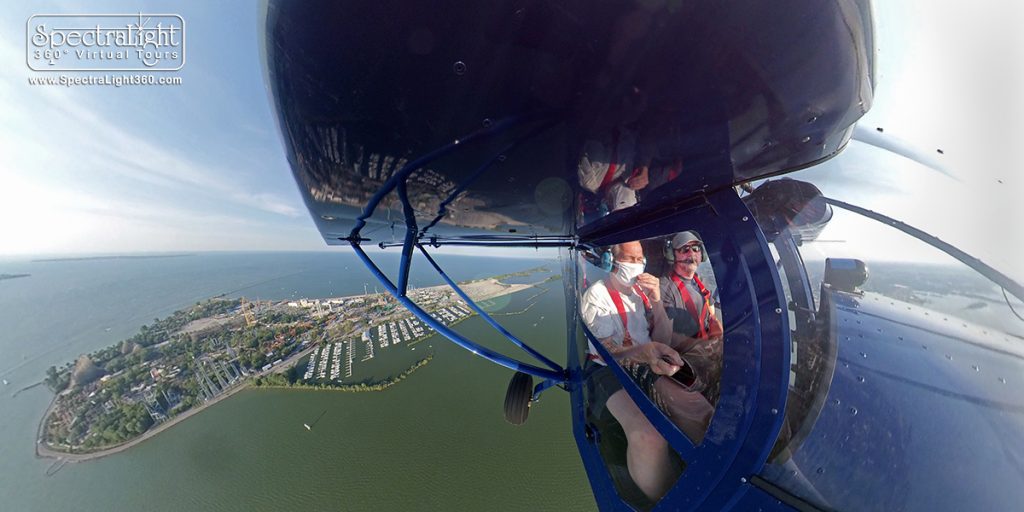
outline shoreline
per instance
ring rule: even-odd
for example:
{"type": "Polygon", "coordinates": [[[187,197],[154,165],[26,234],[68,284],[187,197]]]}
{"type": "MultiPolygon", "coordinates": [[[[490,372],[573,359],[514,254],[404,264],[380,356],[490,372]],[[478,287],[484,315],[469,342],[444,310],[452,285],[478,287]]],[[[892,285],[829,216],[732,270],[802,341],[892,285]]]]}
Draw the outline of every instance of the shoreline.
{"type": "Polygon", "coordinates": [[[121,444],[94,452],[84,453],[71,453],[59,451],[49,448],[43,442],[38,442],[42,437],[43,429],[57,399],[57,395],[55,395],[39,427],[37,434],[36,457],[42,459],[61,459],[71,463],[77,463],[97,459],[115,454],[135,446],[155,436],[176,425],[180,422],[192,416],[250,386],[250,382],[243,382],[208,401],[176,416],[145,432],[138,437],[121,444]]]}
{"type": "Polygon", "coordinates": [[[43,438],[43,431],[59,395],[55,394],[42,419],[37,430],[37,439],[35,453],[37,458],[65,460],[70,463],[77,463],[97,459],[115,454],[135,446],[167,430],[182,421],[212,406],[242,390],[251,387],[251,379],[273,373],[279,373],[292,367],[303,357],[311,352],[316,347],[311,347],[297,354],[285,362],[264,372],[257,374],[236,386],[207,401],[180,414],[143,433],[138,437],[121,444],[93,452],[85,453],[72,453],[55,450],[48,447],[43,443],[38,441],[43,438]]]}
{"type": "MultiPolygon", "coordinates": [[[[66,464],[84,462],[110,456],[122,452],[150,439],[198,413],[246,388],[269,388],[273,386],[252,386],[252,379],[273,373],[280,373],[294,366],[304,357],[316,349],[317,344],[300,352],[279,365],[253,375],[243,382],[208,401],[190,409],[146,431],[136,438],[108,448],[88,453],[69,453],[50,448],[42,441],[45,427],[60,394],[56,392],[38,424],[35,446],[35,455],[37,459],[62,461],[66,464]]],[[[520,284],[505,284],[494,278],[485,278],[480,280],[459,285],[475,302],[513,294],[534,287],[540,283],[520,284]]],[[[439,333],[435,333],[409,343],[410,347],[439,333]]],[[[343,298],[366,297],[376,294],[361,294],[343,298]]],[[[286,389],[317,390],[317,388],[310,389],[290,387],[286,389]]],[[[446,285],[438,285],[430,288],[450,288],[446,285]]],[[[452,325],[473,316],[469,315],[452,325]]],[[[343,392],[347,390],[332,390],[343,392]]]]}

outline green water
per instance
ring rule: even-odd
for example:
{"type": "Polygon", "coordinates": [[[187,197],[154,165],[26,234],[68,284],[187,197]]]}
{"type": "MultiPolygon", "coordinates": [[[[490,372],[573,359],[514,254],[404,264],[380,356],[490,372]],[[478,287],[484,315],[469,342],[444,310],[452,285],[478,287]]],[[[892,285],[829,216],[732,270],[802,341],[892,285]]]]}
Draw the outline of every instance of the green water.
{"type": "MultiPolygon", "coordinates": [[[[530,509],[589,510],[596,507],[572,438],[567,395],[558,388],[547,392],[523,427],[511,427],[502,418],[502,400],[511,372],[476,357],[436,336],[418,343],[415,353],[404,345],[376,351],[375,365],[386,364],[392,351],[396,370],[407,368],[410,355],[436,354],[431,362],[397,385],[376,393],[271,389],[247,389],[125,452],[86,463],[68,465],[53,477],[43,476],[49,461],[35,461],[20,470],[32,475],[20,475],[17,490],[4,485],[5,510],[396,510],[515,510],[530,509]],[[302,427],[326,410],[311,432],[302,427]]],[[[554,360],[564,360],[563,304],[558,282],[551,291],[537,298],[538,303],[528,314],[502,317],[502,323],[519,336],[538,341],[542,351],[554,360]]],[[[472,338],[491,338],[491,346],[499,346],[480,317],[461,322],[456,329],[472,338]]],[[[45,408],[49,393],[41,387],[20,394],[17,402],[45,408]]],[[[504,309],[519,310],[532,290],[511,296],[504,309]]],[[[30,437],[18,446],[4,446],[23,457],[33,443],[30,437]]],[[[360,371],[361,348],[355,360],[355,373],[360,371]]],[[[39,417],[18,419],[34,423],[39,417]]]]}

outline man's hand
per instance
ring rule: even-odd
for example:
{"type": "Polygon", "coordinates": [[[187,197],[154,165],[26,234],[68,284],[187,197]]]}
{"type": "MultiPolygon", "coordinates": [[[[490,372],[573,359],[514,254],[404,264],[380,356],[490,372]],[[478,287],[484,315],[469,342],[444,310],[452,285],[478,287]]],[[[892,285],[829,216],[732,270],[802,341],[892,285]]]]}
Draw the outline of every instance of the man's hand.
{"type": "Polygon", "coordinates": [[[655,374],[670,376],[680,370],[684,363],[676,351],[664,344],[652,341],[652,342],[640,345],[640,352],[637,357],[647,364],[655,374]]]}
{"type": "Polygon", "coordinates": [[[627,187],[635,191],[641,190],[649,184],[648,167],[645,165],[636,170],[633,174],[625,183],[627,187]]]}
{"type": "Polygon", "coordinates": [[[643,273],[637,277],[637,284],[643,292],[647,295],[649,299],[655,302],[661,302],[660,291],[660,283],[659,278],[647,273],[643,273]]]}

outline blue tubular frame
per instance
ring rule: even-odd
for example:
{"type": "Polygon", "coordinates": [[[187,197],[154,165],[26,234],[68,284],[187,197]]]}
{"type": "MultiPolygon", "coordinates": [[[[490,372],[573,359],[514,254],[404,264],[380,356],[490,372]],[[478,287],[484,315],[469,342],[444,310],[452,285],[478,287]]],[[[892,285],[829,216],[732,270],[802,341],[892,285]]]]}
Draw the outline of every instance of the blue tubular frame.
{"type": "Polygon", "coordinates": [[[1020,300],[1024,301],[1024,287],[1004,274],[954,246],[917,228],[882,214],[838,200],[826,197],[825,200],[832,205],[856,213],[904,232],[942,251],[968,266],[1015,296],[1020,300]]]}
{"type": "Polygon", "coordinates": [[[789,381],[791,340],[782,283],[766,238],[745,205],[732,189],[725,189],[708,196],[710,207],[691,214],[690,224],[698,226],[707,247],[718,247],[719,255],[712,261],[721,294],[723,321],[725,326],[721,398],[704,441],[697,451],[700,458],[694,461],[662,502],[666,507],[722,509],[731,509],[750,489],[749,478],[761,471],[783,426],[789,381]]]}
{"type": "MultiPolygon", "coordinates": [[[[453,151],[459,146],[503,131],[517,124],[533,120],[528,117],[503,119],[490,128],[478,131],[428,154],[408,164],[389,178],[367,203],[350,234],[346,239],[367,268],[401,304],[426,324],[458,345],[482,357],[507,368],[542,378],[548,386],[569,382],[569,372],[513,336],[490,317],[448,277],[420,244],[415,212],[408,198],[407,178],[410,174],[428,163],[453,151]],[[436,320],[412,301],[407,295],[413,248],[418,247],[442,277],[465,302],[509,340],[549,366],[551,370],[536,367],[508,357],[470,341],[436,320]],[[395,189],[403,206],[406,228],[402,249],[397,286],[390,281],[362,249],[360,232],[385,196],[395,189]]],[[[447,242],[451,245],[557,247],[572,246],[572,241],[561,237],[482,237],[477,240],[466,240],[447,242]]],[[[424,233],[442,218],[448,204],[500,157],[495,156],[479,168],[442,203],[437,217],[424,229],[424,233]]],[[[549,121],[518,137],[504,148],[502,153],[553,126],[554,122],[549,121]]],[[[392,245],[381,242],[380,248],[392,245]]],[[[437,240],[434,236],[431,241],[437,246],[437,240]]]]}
{"type": "Polygon", "coordinates": [[[475,354],[507,368],[525,373],[541,378],[564,382],[568,380],[568,376],[564,370],[558,372],[526,364],[479,345],[467,339],[438,321],[405,295],[399,294],[397,288],[369,257],[356,241],[351,241],[350,245],[367,268],[387,290],[397,300],[420,320],[461,347],[466,349],[475,354]]]}
{"type": "MultiPolygon", "coordinates": [[[[438,239],[433,237],[425,242],[433,247],[450,246],[502,247],[539,248],[543,247],[558,248],[564,247],[571,248],[575,246],[573,239],[558,237],[536,237],[529,239],[520,237],[503,239],[499,238],[488,240],[462,239],[438,239]]],[[[389,242],[382,242],[377,245],[382,249],[393,247],[404,247],[405,243],[389,242]]]]}
{"type": "Polygon", "coordinates": [[[565,296],[567,317],[566,328],[568,336],[566,347],[569,370],[574,379],[567,386],[570,391],[570,399],[573,434],[577,444],[578,451],[586,469],[586,473],[596,502],[602,510],[620,510],[632,512],[634,510],[621,501],[615,489],[615,485],[596,446],[597,439],[593,427],[588,424],[586,400],[582,389],[585,376],[582,369],[578,336],[579,315],[576,307],[578,298],[577,290],[581,281],[581,270],[577,257],[568,257],[563,260],[563,276],[571,276],[571,280],[564,279],[566,290],[565,296]]]}
{"type": "Polygon", "coordinates": [[[550,388],[560,384],[564,384],[549,379],[543,381],[535,386],[532,394],[531,401],[538,401],[541,393],[550,388]]]}
{"type": "Polygon", "coordinates": [[[488,323],[515,345],[524,350],[555,371],[564,372],[564,369],[537,351],[514,336],[497,322],[481,308],[446,274],[436,262],[421,245],[417,244],[417,247],[435,269],[442,278],[466,303],[471,308],[476,312],[488,323]]]}
{"type": "Polygon", "coordinates": [[[403,297],[407,295],[408,276],[411,269],[411,261],[413,246],[416,242],[416,223],[414,213],[408,200],[407,191],[407,185],[405,179],[398,184],[398,194],[405,210],[407,227],[405,239],[403,246],[401,258],[397,293],[403,297]]]}

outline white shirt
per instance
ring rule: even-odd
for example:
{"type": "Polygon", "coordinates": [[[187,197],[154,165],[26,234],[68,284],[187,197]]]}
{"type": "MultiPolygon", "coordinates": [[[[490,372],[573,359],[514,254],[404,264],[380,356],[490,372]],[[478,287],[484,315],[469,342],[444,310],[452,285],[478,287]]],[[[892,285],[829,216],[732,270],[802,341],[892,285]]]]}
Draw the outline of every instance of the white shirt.
{"type": "MultiPolygon", "coordinates": [[[[595,283],[584,293],[581,303],[582,317],[585,324],[599,341],[609,337],[616,346],[622,346],[625,331],[618,310],[613,302],[605,281],[601,280],[595,283]]],[[[643,301],[639,294],[632,290],[627,293],[620,293],[627,320],[630,337],[634,345],[644,344],[650,342],[649,326],[643,301]]],[[[598,354],[592,343],[588,343],[588,352],[592,354],[598,354]]],[[[604,364],[601,360],[596,362],[604,364]]]]}

